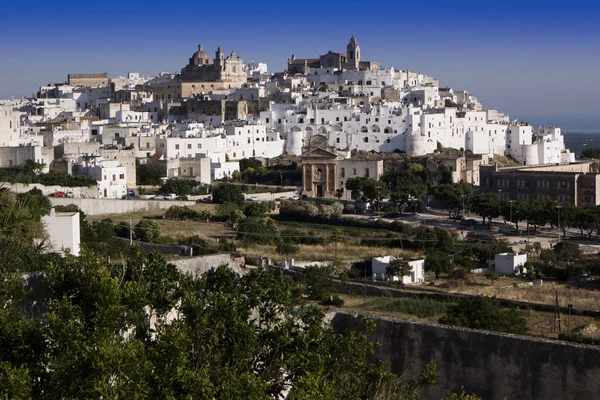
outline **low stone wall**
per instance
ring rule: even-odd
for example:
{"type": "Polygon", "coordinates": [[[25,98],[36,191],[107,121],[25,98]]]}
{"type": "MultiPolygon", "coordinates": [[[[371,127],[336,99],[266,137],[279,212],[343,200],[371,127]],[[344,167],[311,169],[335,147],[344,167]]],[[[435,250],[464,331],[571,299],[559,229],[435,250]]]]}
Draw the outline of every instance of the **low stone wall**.
{"type": "MultiPolygon", "coordinates": [[[[600,393],[600,347],[596,347],[534,338],[457,328],[440,325],[398,320],[387,318],[376,318],[376,330],[370,337],[381,344],[377,351],[377,357],[388,362],[390,371],[397,374],[407,372],[407,378],[416,378],[429,362],[435,362],[439,371],[438,384],[422,393],[421,399],[439,399],[464,387],[467,392],[475,393],[487,400],[518,399],[554,400],[559,399],[596,399],[600,393]]],[[[362,317],[341,312],[328,316],[334,329],[339,331],[360,329],[362,317]]]]}
{"type": "Polygon", "coordinates": [[[61,198],[51,197],[50,200],[53,206],[62,205],[64,206],[72,204],[76,205],[81,210],[88,215],[118,214],[145,211],[153,211],[166,210],[175,205],[180,206],[191,206],[195,204],[195,201],[147,200],[136,199],[132,200],[107,199],[71,198],[61,198]]]}
{"type": "Polygon", "coordinates": [[[75,198],[96,198],[98,194],[96,186],[82,187],[68,187],[52,185],[54,186],[47,186],[37,183],[27,184],[2,182],[1,185],[8,188],[15,193],[22,193],[27,192],[34,188],[40,189],[45,196],[49,195],[58,191],[73,192],[75,198]]]}
{"type": "Polygon", "coordinates": [[[239,274],[243,274],[247,272],[244,267],[245,265],[245,258],[239,253],[231,252],[233,253],[228,253],[191,257],[183,259],[168,260],[169,263],[175,265],[180,272],[195,274],[203,274],[222,265],[227,265],[235,272],[239,274]]]}

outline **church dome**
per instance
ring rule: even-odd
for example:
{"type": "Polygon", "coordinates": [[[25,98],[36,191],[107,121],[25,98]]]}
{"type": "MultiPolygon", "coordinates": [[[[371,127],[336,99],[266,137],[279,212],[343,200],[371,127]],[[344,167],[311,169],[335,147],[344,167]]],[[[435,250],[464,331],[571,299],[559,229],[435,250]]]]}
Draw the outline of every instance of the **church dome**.
{"type": "Polygon", "coordinates": [[[203,50],[203,48],[202,44],[198,44],[198,50],[195,52],[190,60],[192,65],[196,66],[201,65],[205,65],[212,64],[212,60],[210,56],[203,50]]]}

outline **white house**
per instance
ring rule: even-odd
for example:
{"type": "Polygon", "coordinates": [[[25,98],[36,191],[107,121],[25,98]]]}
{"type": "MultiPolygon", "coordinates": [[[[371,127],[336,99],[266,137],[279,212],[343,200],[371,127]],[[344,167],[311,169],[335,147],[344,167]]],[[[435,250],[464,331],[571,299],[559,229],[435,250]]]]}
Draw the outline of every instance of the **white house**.
{"type": "MultiPolygon", "coordinates": [[[[406,261],[412,268],[410,275],[404,276],[402,278],[402,284],[420,283],[424,282],[424,267],[425,259],[411,259],[406,261]]],[[[381,280],[386,280],[388,277],[386,270],[390,263],[397,258],[392,256],[385,256],[372,259],[372,281],[381,280]]],[[[399,277],[395,276],[391,278],[394,281],[398,281],[399,277]]]]}
{"type": "Polygon", "coordinates": [[[43,216],[42,220],[49,238],[49,249],[52,251],[62,252],[69,249],[71,254],[78,257],[80,253],[80,221],[79,212],[56,212],[53,207],[47,215],[43,216]]]}
{"type": "Polygon", "coordinates": [[[503,275],[516,275],[520,274],[522,267],[525,274],[526,270],[524,266],[527,261],[527,254],[509,253],[500,253],[495,256],[494,263],[495,270],[498,274],[503,275]]]}

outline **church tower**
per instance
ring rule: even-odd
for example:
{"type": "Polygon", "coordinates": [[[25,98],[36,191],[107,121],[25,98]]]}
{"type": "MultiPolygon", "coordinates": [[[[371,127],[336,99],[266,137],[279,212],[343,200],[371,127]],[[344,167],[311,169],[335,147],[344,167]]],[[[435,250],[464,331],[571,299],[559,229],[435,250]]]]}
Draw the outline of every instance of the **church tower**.
{"type": "Polygon", "coordinates": [[[220,70],[224,70],[225,66],[224,59],[224,54],[223,50],[220,45],[216,51],[216,55],[215,62],[220,70]]]}
{"type": "Polygon", "coordinates": [[[360,57],[360,47],[357,42],[354,36],[352,36],[348,45],[347,46],[347,65],[349,69],[359,69],[360,57]]]}

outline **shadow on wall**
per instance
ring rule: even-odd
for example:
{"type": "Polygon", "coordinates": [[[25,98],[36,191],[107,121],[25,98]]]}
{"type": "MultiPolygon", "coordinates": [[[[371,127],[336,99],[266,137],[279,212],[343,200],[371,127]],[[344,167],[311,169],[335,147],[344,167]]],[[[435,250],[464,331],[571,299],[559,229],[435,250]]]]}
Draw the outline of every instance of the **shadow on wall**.
{"type": "MultiPolygon", "coordinates": [[[[399,374],[406,371],[408,378],[416,378],[429,362],[436,362],[440,373],[438,384],[421,394],[422,399],[439,399],[463,387],[468,392],[475,393],[487,400],[518,399],[595,399],[600,392],[600,348],[555,341],[429,324],[395,320],[387,318],[376,318],[377,328],[371,338],[381,343],[377,354],[378,358],[388,361],[391,372],[399,374]]],[[[339,312],[330,318],[333,328],[339,331],[360,328],[362,316],[339,312]]]]}

